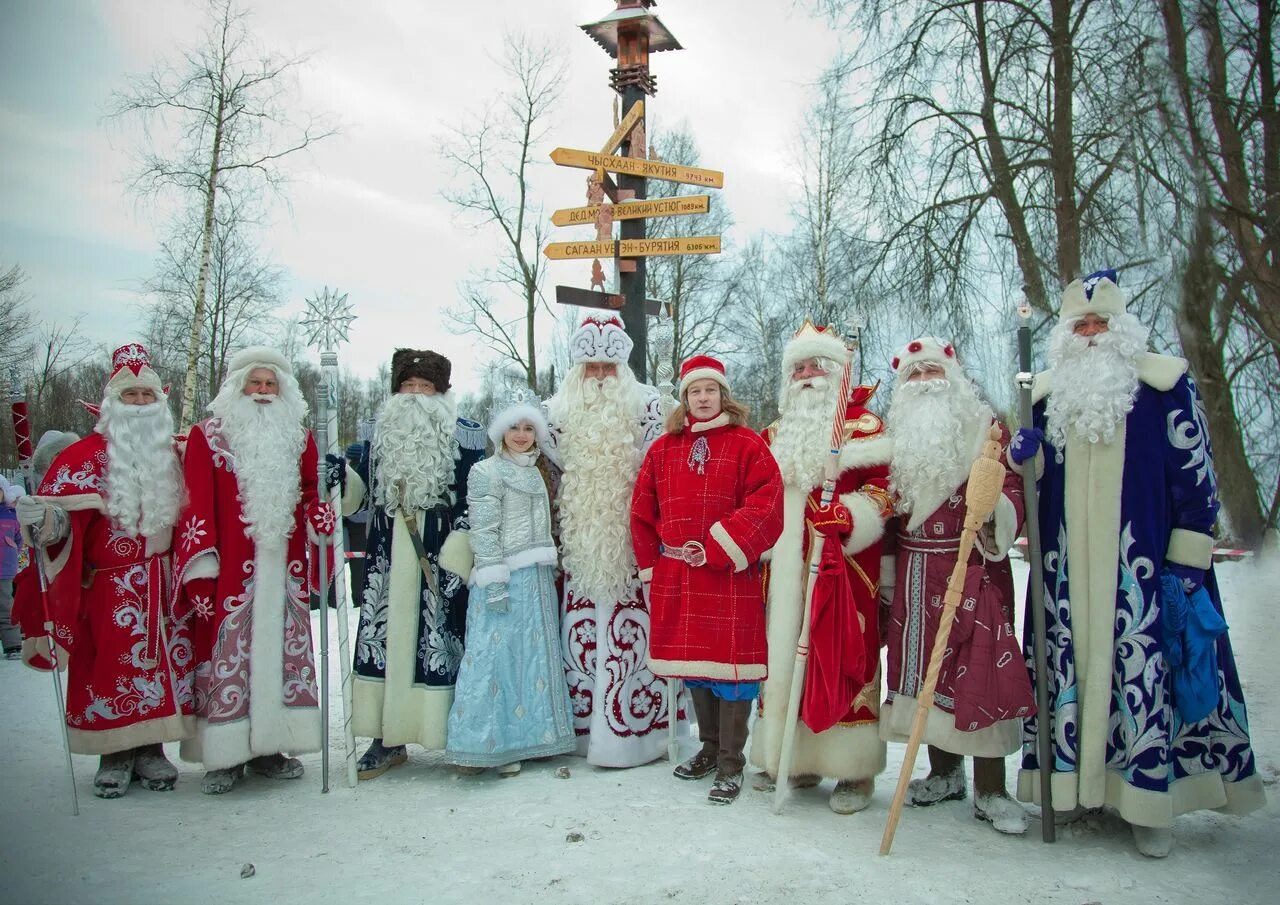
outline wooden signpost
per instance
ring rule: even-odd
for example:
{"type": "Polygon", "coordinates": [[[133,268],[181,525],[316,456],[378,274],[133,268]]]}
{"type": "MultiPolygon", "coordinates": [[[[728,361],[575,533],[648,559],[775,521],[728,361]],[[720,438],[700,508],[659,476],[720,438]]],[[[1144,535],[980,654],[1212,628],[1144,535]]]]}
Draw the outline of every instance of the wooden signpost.
{"type": "Polygon", "coordinates": [[[593,170],[603,169],[610,172],[648,179],[655,179],[718,188],[724,188],[724,172],[709,169],[671,164],[664,161],[625,157],[562,147],[551,151],[550,158],[558,165],[593,170]]]}
{"type": "MultiPolygon", "coordinates": [[[[626,220],[640,218],[677,216],[707,213],[710,206],[710,195],[688,195],[642,201],[621,202],[613,204],[613,220],[626,220]]],[[[602,205],[591,205],[582,207],[556,210],[552,215],[552,223],[557,226],[588,225],[595,223],[602,205]]]]}
{"type": "Polygon", "coordinates": [[[643,120],[644,112],[644,103],[641,99],[635,103],[620,122],[602,148],[601,153],[607,155],[611,155],[631,132],[634,127],[643,120]]]}
{"type": "Polygon", "coordinates": [[[616,243],[613,239],[599,241],[571,242],[552,242],[543,249],[544,255],[551,260],[588,259],[614,256],[616,243]]]}
{"type": "Polygon", "coordinates": [[[641,257],[689,254],[719,254],[721,250],[721,236],[699,236],[652,239],[624,239],[619,242],[618,255],[622,257],[641,257]]]}
{"type": "MultiPolygon", "coordinates": [[[[621,294],[609,293],[558,285],[556,289],[556,303],[604,310],[621,310],[625,300],[621,294]]],[[[645,299],[645,313],[650,316],[656,316],[660,313],[662,302],[657,299],[645,299]]]]}

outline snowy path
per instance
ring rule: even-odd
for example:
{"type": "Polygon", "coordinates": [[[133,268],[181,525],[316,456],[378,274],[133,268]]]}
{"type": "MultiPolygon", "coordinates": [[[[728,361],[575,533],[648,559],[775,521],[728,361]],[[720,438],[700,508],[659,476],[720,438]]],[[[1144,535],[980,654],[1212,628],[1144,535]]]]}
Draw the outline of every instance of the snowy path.
{"type": "Polygon", "coordinates": [[[308,775],[293,784],[251,778],[225,797],[206,797],[199,792],[200,768],[184,764],[177,790],[163,795],[134,788],[123,801],[102,801],[92,796],[90,782],[97,758],[75,758],[82,816],[71,818],[50,679],[13,662],[0,662],[0,721],[8,779],[0,796],[0,902],[43,903],[309,902],[694,903],[750,902],[1039,903],[1275,902],[1280,894],[1280,784],[1280,661],[1273,652],[1280,641],[1280,570],[1228,564],[1220,570],[1258,758],[1272,799],[1265,810],[1240,820],[1203,812],[1177,820],[1175,855],[1163,864],[1138,857],[1125,826],[1114,818],[1063,828],[1054,847],[1041,844],[1037,825],[1023,838],[1000,837],[973,819],[969,802],[906,811],[890,858],[876,854],[903,747],[893,745],[871,809],[851,817],[836,816],[825,805],[830,785],[796,794],[780,817],[769,813],[767,796],[747,789],[737,804],[721,809],[704,803],[705,786],[673,780],[665,762],[627,771],[600,771],[573,757],[528,766],[518,778],[459,777],[419,749],[407,765],[353,791],[344,787],[335,638],[333,652],[332,791],[321,796],[318,755],[306,758],[308,775]],[[240,879],[243,863],[253,862],[257,876],[240,879]],[[570,767],[571,779],[554,777],[561,764],[570,767]]]}

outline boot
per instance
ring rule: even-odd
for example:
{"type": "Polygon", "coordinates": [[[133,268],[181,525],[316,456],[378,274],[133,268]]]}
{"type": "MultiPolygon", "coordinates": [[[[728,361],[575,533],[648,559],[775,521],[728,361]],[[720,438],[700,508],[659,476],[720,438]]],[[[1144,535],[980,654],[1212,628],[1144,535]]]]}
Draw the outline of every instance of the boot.
{"type": "Polygon", "coordinates": [[[135,759],[135,753],[133,749],[100,756],[100,764],[94,779],[94,795],[104,799],[114,799],[122,797],[126,794],[132,778],[135,759]]]}
{"type": "Polygon", "coordinates": [[[300,760],[277,753],[275,754],[256,757],[250,760],[246,766],[252,772],[271,779],[290,780],[302,777],[304,773],[304,767],[300,760]]]}
{"type": "Polygon", "coordinates": [[[845,815],[853,814],[866,808],[870,803],[875,787],[874,778],[853,780],[839,780],[829,799],[829,806],[834,813],[845,815]]]}
{"type": "Polygon", "coordinates": [[[203,778],[201,788],[202,793],[210,795],[224,794],[229,791],[243,778],[244,764],[231,767],[208,771],[203,778]]]}
{"type": "Polygon", "coordinates": [[[711,774],[716,770],[719,745],[719,702],[710,688],[690,688],[690,692],[697,721],[700,740],[702,744],[700,751],[691,758],[676,766],[672,772],[675,777],[686,780],[699,780],[711,774]]]}
{"type": "Polygon", "coordinates": [[[162,745],[157,743],[140,747],[135,750],[133,774],[140,782],[143,788],[153,791],[168,791],[174,789],[178,776],[178,769],[165,756],[162,745]]]}
{"type": "Polygon", "coordinates": [[[407,762],[407,750],[405,746],[385,747],[381,738],[375,738],[358,761],[358,780],[372,779],[381,775],[391,768],[407,762]]]}
{"type": "Polygon", "coordinates": [[[1168,857],[1173,847],[1173,840],[1171,828],[1149,827],[1131,824],[1131,828],[1137,850],[1145,857],[1156,859],[1162,859],[1168,857]]]}
{"type": "Polygon", "coordinates": [[[521,771],[521,763],[517,761],[496,768],[497,775],[502,778],[509,778],[519,775],[521,771]]]}
{"type": "Polygon", "coordinates": [[[1026,811],[1009,796],[1006,789],[1005,764],[1003,757],[974,757],[973,759],[974,767],[974,812],[977,819],[989,822],[997,832],[1010,835],[1020,835],[1026,832],[1027,825],[1026,811]]]}
{"type": "MultiPolygon", "coordinates": [[[[930,774],[925,778],[913,780],[908,784],[907,804],[914,806],[928,806],[952,800],[963,800],[967,793],[966,781],[962,757],[929,745],[930,774]]],[[[1003,771],[998,787],[1003,791],[1003,771]]],[[[1001,772],[1004,760],[1000,760],[1001,772]]]]}
{"type": "Polygon", "coordinates": [[[747,738],[749,719],[753,702],[749,700],[743,701],[719,700],[719,747],[717,759],[715,780],[707,798],[711,803],[728,804],[736,800],[741,790],[745,760],[743,753],[747,738]]]}

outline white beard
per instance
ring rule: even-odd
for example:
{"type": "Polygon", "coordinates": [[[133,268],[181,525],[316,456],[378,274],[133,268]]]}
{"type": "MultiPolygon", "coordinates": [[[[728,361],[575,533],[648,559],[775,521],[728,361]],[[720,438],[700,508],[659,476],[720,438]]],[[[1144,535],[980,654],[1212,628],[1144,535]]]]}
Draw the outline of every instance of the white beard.
{"type": "Polygon", "coordinates": [[[166,399],[140,406],[126,404],[113,395],[103,400],[97,429],[106,439],[108,466],[105,477],[105,499],[107,512],[115,524],[130,537],[157,537],[174,526],[184,501],[184,484],[181,465],[173,443],[174,422],[166,399]]]}
{"type": "Polygon", "coordinates": [[[1052,391],[1046,401],[1047,438],[1060,451],[1064,450],[1069,436],[1076,436],[1090,443],[1110,443],[1114,440],[1120,423],[1132,409],[1138,389],[1138,358],[1146,349],[1149,332],[1132,314],[1122,314],[1110,318],[1108,331],[1089,337],[1074,335],[1070,321],[1055,325],[1050,336],[1049,363],[1054,370],[1052,391]]]}
{"type": "Polygon", "coordinates": [[[579,592],[596,602],[618,601],[627,593],[635,567],[629,523],[631,492],[640,467],[640,423],[641,399],[638,385],[628,368],[620,365],[617,377],[601,380],[584,378],[579,364],[568,375],[560,393],[549,403],[553,422],[561,432],[558,444],[564,471],[560,497],[560,511],[564,569],[579,592]]]}
{"type": "Polygon", "coordinates": [[[994,413],[978,396],[971,382],[961,376],[954,378],[925,379],[899,382],[892,395],[887,420],[887,429],[893,445],[890,473],[890,492],[898,498],[898,512],[912,515],[909,524],[913,527],[926,519],[966,481],[976,455],[980,450],[974,445],[979,430],[990,425],[994,413]]]}
{"type": "Polygon", "coordinates": [[[307,433],[303,420],[306,414],[306,406],[290,394],[275,396],[247,396],[242,393],[220,393],[210,408],[221,420],[221,430],[233,455],[246,535],[259,543],[281,543],[295,531],[295,515],[300,496],[300,458],[304,449],[307,433]],[[259,404],[258,398],[270,399],[270,404],[259,404]]]}
{"type": "Polygon", "coordinates": [[[809,490],[822,482],[826,460],[830,454],[831,435],[840,382],[827,377],[815,377],[806,381],[789,380],[783,387],[780,400],[780,420],[771,448],[786,485],[809,490]]]}
{"type": "Polygon", "coordinates": [[[443,503],[450,503],[449,488],[454,479],[455,461],[459,454],[456,439],[456,401],[452,393],[432,395],[397,393],[387,399],[378,413],[371,454],[377,481],[376,505],[383,507],[389,512],[424,509],[443,503]]]}

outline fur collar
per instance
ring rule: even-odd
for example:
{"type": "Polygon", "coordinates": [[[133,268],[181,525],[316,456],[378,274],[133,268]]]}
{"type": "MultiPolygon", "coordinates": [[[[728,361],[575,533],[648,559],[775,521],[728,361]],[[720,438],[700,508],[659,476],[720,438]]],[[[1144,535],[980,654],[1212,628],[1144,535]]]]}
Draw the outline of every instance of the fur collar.
{"type": "MultiPolygon", "coordinates": [[[[1141,382],[1160,392],[1168,392],[1188,370],[1188,361],[1180,357],[1143,352],[1138,363],[1138,377],[1141,382]]],[[[1033,404],[1041,401],[1053,390],[1053,368],[1039,373],[1035,377],[1032,390],[1033,404]]]]}

